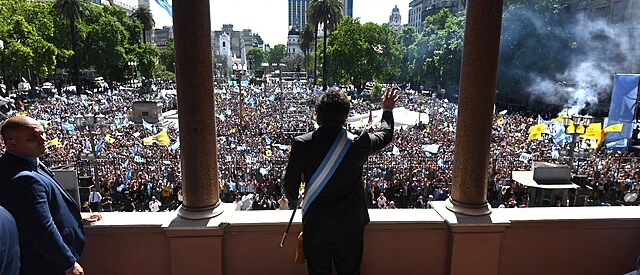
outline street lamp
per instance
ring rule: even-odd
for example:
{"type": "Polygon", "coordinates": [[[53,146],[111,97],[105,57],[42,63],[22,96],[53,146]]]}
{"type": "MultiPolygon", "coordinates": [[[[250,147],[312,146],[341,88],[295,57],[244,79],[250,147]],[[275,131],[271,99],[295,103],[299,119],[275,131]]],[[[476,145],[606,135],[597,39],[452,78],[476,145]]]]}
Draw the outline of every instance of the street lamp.
{"type": "Polygon", "coordinates": [[[571,135],[572,139],[571,140],[570,147],[568,152],[569,162],[572,171],[574,170],[574,166],[573,159],[575,149],[578,137],[586,132],[587,127],[591,124],[593,117],[588,115],[583,116],[576,114],[571,116],[567,115],[563,117],[563,124],[566,133],[571,135]]]}
{"type": "Polygon", "coordinates": [[[135,61],[130,61],[126,63],[131,69],[131,83],[133,87],[135,76],[135,71],[137,64],[135,61]]]}
{"type": "Polygon", "coordinates": [[[244,98],[241,84],[242,78],[246,73],[247,69],[246,64],[233,63],[232,67],[233,73],[236,77],[238,82],[239,92],[238,96],[239,104],[239,128],[242,129],[243,123],[243,105],[244,98]]]}
{"type": "Polygon", "coordinates": [[[98,173],[97,152],[96,147],[95,140],[95,136],[99,134],[101,127],[105,125],[106,119],[104,115],[100,114],[96,115],[91,114],[81,115],[79,114],[75,116],[75,124],[77,129],[82,133],[86,135],[90,142],[94,159],[93,163],[94,177],[96,187],[99,189],[100,185],[100,181],[98,173]]]}

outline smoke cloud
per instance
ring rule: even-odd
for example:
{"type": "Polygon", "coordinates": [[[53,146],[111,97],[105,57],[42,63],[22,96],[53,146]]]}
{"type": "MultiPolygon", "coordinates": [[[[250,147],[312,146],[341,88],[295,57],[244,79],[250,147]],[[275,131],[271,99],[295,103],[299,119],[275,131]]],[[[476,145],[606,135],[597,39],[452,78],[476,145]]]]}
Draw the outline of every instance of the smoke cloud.
{"type": "MultiPolygon", "coordinates": [[[[573,50],[560,53],[549,52],[559,59],[568,60],[568,68],[552,77],[534,73],[528,73],[529,80],[528,93],[550,104],[563,104],[570,107],[569,113],[573,114],[584,108],[609,98],[613,87],[613,73],[638,73],[638,67],[640,55],[640,45],[633,45],[636,38],[632,24],[609,24],[603,19],[596,20],[589,18],[583,14],[579,14],[569,26],[568,32],[575,41],[573,50]]],[[[543,32],[547,30],[536,25],[536,30],[543,32]]]]}

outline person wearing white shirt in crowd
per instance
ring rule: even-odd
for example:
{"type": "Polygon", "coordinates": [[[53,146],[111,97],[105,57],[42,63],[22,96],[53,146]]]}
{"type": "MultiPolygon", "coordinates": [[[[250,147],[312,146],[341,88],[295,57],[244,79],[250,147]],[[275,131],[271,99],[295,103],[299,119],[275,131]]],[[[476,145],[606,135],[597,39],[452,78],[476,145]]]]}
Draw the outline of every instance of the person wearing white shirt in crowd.
{"type": "Polygon", "coordinates": [[[155,196],[154,195],[149,203],[149,208],[151,212],[158,212],[160,210],[161,202],[157,200],[155,196]]]}
{"type": "Polygon", "coordinates": [[[91,187],[91,191],[88,198],[89,204],[89,206],[93,213],[94,212],[99,212],[99,208],[102,198],[101,194],[97,191],[95,187],[91,187]]]}

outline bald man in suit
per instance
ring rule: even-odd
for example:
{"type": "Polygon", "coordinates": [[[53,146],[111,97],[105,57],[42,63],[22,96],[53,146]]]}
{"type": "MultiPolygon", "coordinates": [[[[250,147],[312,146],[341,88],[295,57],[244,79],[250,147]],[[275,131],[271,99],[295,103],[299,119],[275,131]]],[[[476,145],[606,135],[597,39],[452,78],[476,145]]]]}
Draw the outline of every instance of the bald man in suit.
{"type": "Polygon", "coordinates": [[[88,223],[102,219],[98,213],[86,213],[82,216],[75,201],[55,179],[53,174],[40,162],[39,158],[47,153],[45,130],[40,123],[32,118],[24,116],[10,118],[0,127],[0,131],[7,150],[0,158],[0,205],[4,207],[12,214],[15,219],[19,233],[19,245],[21,254],[20,275],[53,274],[79,275],[84,273],[82,268],[78,262],[84,248],[85,241],[83,223],[88,223]]]}

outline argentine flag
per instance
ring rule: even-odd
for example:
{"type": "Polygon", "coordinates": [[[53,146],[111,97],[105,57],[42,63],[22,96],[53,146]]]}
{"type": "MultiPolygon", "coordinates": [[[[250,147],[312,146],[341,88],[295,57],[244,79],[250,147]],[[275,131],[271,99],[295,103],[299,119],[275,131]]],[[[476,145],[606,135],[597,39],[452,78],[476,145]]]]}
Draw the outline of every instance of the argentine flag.
{"type": "Polygon", "coordinates": [[[172,5],[167,1],[169,0],[155,0],[158,5],[167,11],[168,14],[172,17],[173,17],[172,10],[172,5]]]}

